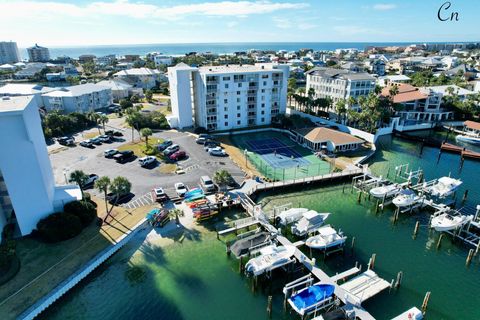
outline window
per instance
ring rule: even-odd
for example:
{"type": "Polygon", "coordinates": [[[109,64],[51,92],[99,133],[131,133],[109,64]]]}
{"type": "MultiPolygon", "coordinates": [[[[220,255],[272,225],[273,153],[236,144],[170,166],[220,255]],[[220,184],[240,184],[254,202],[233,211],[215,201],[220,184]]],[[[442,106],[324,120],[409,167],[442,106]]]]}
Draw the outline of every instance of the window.
{"type": "Polygon", "coordinates": [[[261,106],[263,109],[265,107],[265,103],[262,103],[261,106]]]}
{"type": "Polygon", "coordinates": [[[265,119],[263,118],[261,118],[261,122],[265,122],[265,119]]]}
{"type": "Polygon", "coordinates": [[[265,93],[265,89],[261,89],[261,92],[264,93],[265,93]]]}
{"type": "Polygon", "coordinates": [[[228,89],[229,88],[229,84],[227,84],[229,83],[225,84],[225,89],[228,89]]]}
{"type": "Polygon", "coordinates": [[[223,81],[229,81],[230,79],[230,77],[229,76],[225,76],[224,78],[223,76],[223,81]]]}
{"type": "Polygon", "coordinates": [[[237,98],[237,99],[238,104],[241,100],[240,98],[237,98]]]}
{"type": "Polygon", "coordinates": [[[237,91],[237,95],[240,95],[241,93],[241,91],[237,91]]]}
{"type": "Polygon", "coordinates": [[[237,106],[237,110],[240,110],[240,106],[237,106]]]}
{"type": "Polygon", "coordinates": [[[237,113],[237,118],[240,118],[241,116],[241,114],[239,113],[237,113]]]}
{"type": "Polygon", "coordinates": [[[224,118],[227,119],[228,119],[228,115],[224,115],[224,118]]]}
{"type": "Polygon", "coordinates": [[[228,127],[228,122],[225,122],[225,126],[228,127]]]}
{"type": "Polygon", "coordinates": [[[262,109],[261,114],[264,115],[265,113],[264,109],[263,111],[262,109]]]}
{"type": "Polygon", "coordinates": [[[238,83],[238,86],[239,88],[242,87],[242,83],[238,83]]]}
{"type": "Polygon", "coordinates": [[[263,86],[266,86],[267,84],[267,82],[265,81],[263,81],[263,86]]]}
{"type": "Polygon", "coordinates": [[[227,112],[228,111],[227,107],[224,107],[224,111],[227,112]]]}
{"type": "Polygon", "coordinates": [[[238,122],[237,120],[237,125],[240,125],[241,123],[240,119],[238,122]]]}
{"type": "Polygon", "coordinates": [[[224,103],[227,104],[228,104],[228,99],[224,99],[224,103]]]}
{"type": "Polygon", "coordinates": [[[265,75],[262,75],[263,80],[264,79],[268,79],[269,78],[268,74],[263,74],[265,75]]]}

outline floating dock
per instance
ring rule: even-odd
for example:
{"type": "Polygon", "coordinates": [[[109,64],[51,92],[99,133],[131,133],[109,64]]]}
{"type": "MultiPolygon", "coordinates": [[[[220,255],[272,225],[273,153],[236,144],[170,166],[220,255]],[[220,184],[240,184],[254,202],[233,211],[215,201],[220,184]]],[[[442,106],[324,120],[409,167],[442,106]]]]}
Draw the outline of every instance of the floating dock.
{"type": "Polygon", "coordinates": [[[467,149],[464,147],[457,146],[449,143],[443,142],[440,147],[441,151],[443,151],[455,153],[460,154],[462,159],[467,158],[476,160],[480,160],[480,153],[467,149]]]}
{"type": "Polygon", "coordinates": [[[390,288],[390,283],[383,279],[379,277],[376,273],[371,270],[368,270],[363,273],[346,282],[340,286],[348,292],[354,295],[356,300],[361,303],[376,295],[386,289],[390,288]]]}

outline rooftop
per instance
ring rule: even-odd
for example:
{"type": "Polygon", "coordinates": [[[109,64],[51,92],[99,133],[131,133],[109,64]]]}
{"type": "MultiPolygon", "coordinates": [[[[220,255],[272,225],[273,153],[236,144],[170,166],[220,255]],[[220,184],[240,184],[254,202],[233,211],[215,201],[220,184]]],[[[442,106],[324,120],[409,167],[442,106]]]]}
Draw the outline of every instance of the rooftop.
{"type": "Polygon", "coordinates": [[[120,79],[112,79],[110,80],[104,80],[97,83],[97,85],[104,86],[111,88],[113,90],[124,90],[132,88],[133,86],[125,81],[124,81],[120,79]]]}
{"type": "Polygon", "coordinates": [[[2,87],[0,87],[0,95],[28,95],[40,93],[45,93],[50,92],[55,90],[55,88],[54,88],[43,86],[36,84],[17,84],[9,83],[11,84],[7,84],[2,87]]]}
{"type": "Polygon", "coordinates": [[[364,80],[373,81],[376,79],[368,73],[362,73],[364,72],[359,73],[344,69],[339,69],[323,67],[316,67],[305,73],[311,75],[319,76],[323,78],[341,79],[350,80],[364,80]]]}
{"type": "Polygon", "coordinates": [[[425,89],[431,90],[436,93],[440,93],[443,95],[449,96],[450,95],[447,89],[449,88],[453,88],[455,94],[460,95],[462,96],[475,94],[475,92],[460,87],[456,85],[441,85],[443,86],[438,86],[422,87],[425,89]]]}
{"type": "Polygon", "coordinates": [[[32,100],[34,96],[21,96],[17,97],[0,97],[0,114],[6,112],[21,111],[25,109],[32,100]]]}
{"type": "Polygon", "coordinates": [[[97,92],[105,90],[110,89],[110,87],[100,85],[91,83],[85,83],[87,84],[75,85],[77,86],[64,87],[54,91],[45,94],[44,96],[51,97],[63,97],[67,96],[67,97],[84,95],[85,94],[89,94],[93,92],[97,92]]]}
{"type": "Polygon", "coordinates": [[[116,76],[127,76],[132,75],[137,76],[156,75],[161,74],[161,72],[155,69],[143,68],[131,68],[133,69],[123,70],[118,72],[113,75],[116,76]]]}
{"type": "Polygon", "coordinates": [[[402,103],[417,100],[426,99],[428,96],[428,94],[413,86],[409,84],[404,84],[402,83],[400,84],[389,85],[382,89],[381,95],[384,97],[390,97],[390,90],[392,86],[396,85],[398,89],[398,93],[393,97],[393,103],[402,103]]]}
{"type": "Polygon", "coordinates": [[[257,63],[259,64],[251,65],[247,64],[243,65],[233,65],[211,66],[207,66],[199,67],[198,70],[202,73],[208,74],[215,73],[220,73],[218,74],[227,73],[232,73],[236,72],[240,73],[255,72],[270,71],[274,70],[278,71],[282,71],[282,69],[277,69],[278,64],[268,63],[257,63]]]}
{"type": "Polygon", "coordinates": [[[317,127],[313,128],[307,128],[295,130],[302,135],[308,140],[315,143],[318,142],[330,141],[337,145],[349,144],[358,143],[362,143],[364,141],[350,134],[336,130],[331,129],[323,127],[317,127]]]}
{"type": "Polygon", "coordinates": [[[464,125],[469,128],[475,130],[479,130],[480,132],[480,123],[478,122],[476,122],[468,120],[464,122],[464,125]]]}

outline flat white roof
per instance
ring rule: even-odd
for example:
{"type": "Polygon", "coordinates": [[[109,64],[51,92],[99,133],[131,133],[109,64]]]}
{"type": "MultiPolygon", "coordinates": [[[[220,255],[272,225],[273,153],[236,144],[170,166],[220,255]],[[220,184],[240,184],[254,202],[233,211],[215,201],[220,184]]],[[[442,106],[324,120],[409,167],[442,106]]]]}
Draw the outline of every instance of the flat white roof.
{"type": "Polygon", "coordinates": [[[86,94],[88,94],[105,90],[110,89],[109,87],[91,83],[85,83],[87,84],[75,85],[77,86],[64,87],[48,93],[44,94],[44,96],[51,97],[65,97],[80,96],[86,94]]]}
{"type": "Polygon", "coordinates": [[[247,65],[233,65],[211,66],[207,66],[199,67],[198,69],[201,73],[208,74],[217,73],[221,74],[232,73],[259,72],[266,71],[276,71],[283,72],[283,70],[279,68],[274,67],[279,65],[275,64],[269,63],[261,63],[263,64],[247,65]]]}
{"type": "Polygon", "coordinates": [[[460,87],[456,85],[444,85],[442,86],[435,86],[425,87],[423,88],[428,89],[436,93],[440,93],[443,95],[449,95],[447,88],[453,88],[455,93],[462,96],[465,95],[470,95],[475,94],[475,92],[460,87]]]}
{"type": "Polygon", "coordinates": [[[0,114],[5,112],[20,111],[24,110],[29,104],[32,100],[34,96],[19,96],[17,97],[0,97],[0,114]]]}
{"type": "Polygon", "coordinates": [[[17,84],[9,83],[0,88],[0,95],[29,95],[39,93],[45,93],[50,92],[55,90],[55,88],[54,88],[43,86],[36,84],[17,84]]]}
{"type": "Polygon", "coordinates": [[[136,76],[143,75],[143,76],[150,75],[157,75],[161,74],[161,72],[155,69],[143,68],[131,68],[133,69],[123,70],[118,72],[113,75],[116,76],[125,76],[132,75],[136,76]]]}
{"type": "Polygon", "coordinates": [[[388,79],[392,81],[399,81],[403,80],[406,81],[411,80],[411,78],[405,75],[390,75],[383,77],[379,77],[383,79],[388,79]]]}

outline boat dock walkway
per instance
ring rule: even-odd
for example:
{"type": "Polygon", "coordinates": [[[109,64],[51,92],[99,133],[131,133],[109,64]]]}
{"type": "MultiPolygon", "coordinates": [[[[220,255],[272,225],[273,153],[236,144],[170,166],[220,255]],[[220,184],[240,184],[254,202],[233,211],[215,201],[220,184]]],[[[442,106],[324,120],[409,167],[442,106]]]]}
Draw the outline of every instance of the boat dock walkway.
{"type": "Polygon", "coordinates": [[[362,269],[358,267],[354,267],[341,273],[335,275],[331,277],[332,281],[337,282],[340,280],[350,277],[360,272],[361,270],[362,269]]]}
{"type": "Polygon", "coordinates": [[[371,270],[367,270],[367,271],[357,276],[343,284],[339,286],[344,289],[348,292],[352,294],[362,303],[372,297],[391,286],[389,282],[379,277],[376,273],[371,270]]]}
{"type": "Polygon", "coordinates": [[[443,142],[440,147],[441,151],[451,152],[453,153],[457,153],[461,155],[462,159],[467,158],[478,160],[480,160],[480,153],[478,152],[473,151],[464,147],[457,146],[449,143],[443,142]]]}

